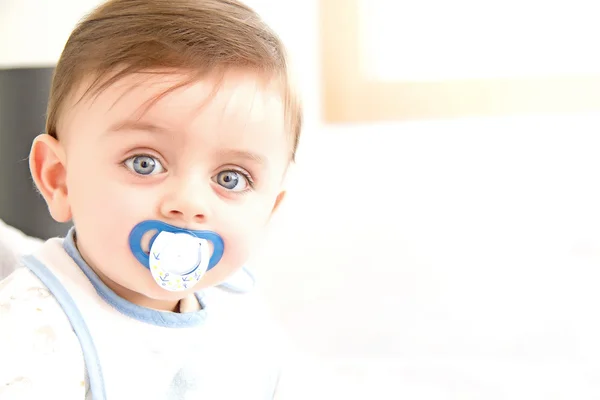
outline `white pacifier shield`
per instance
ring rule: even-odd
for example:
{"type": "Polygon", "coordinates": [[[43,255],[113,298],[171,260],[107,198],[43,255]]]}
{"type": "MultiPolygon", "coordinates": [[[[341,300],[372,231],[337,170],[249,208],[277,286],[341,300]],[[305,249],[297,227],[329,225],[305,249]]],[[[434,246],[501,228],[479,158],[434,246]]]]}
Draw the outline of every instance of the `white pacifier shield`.
{"type": "Polygon", "coordinates": [[[208,241],[185,233],[160,232],[154,241],[150,250],[149,259],[149,263],[151,274],[158,285],[165,289],[172,291],[186,290],[196,284],[206,272],[210,260],[208,241]]]}

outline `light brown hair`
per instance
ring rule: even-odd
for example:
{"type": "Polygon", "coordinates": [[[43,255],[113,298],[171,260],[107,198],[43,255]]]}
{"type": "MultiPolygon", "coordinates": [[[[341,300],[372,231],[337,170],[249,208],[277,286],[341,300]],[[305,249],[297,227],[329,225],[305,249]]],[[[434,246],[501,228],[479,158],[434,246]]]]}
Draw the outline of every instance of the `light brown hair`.
{"type": "Polygon", "coordinates": [[[46,133],[58,138],[57,126],[66,100],[84,80],[93,77],[94,81],[85,93],[97,94],[127,75],[150,70],[183,70],[189,72],[192,81],[215,71],[223,71],[229,68],[248,68],[261,73],[270,79],[276,78],[280,81],[285,108],[286,127],[293,136],[292,161],[294,158],[301,130],[302,114],[301,106],[290,80],[288,62],[284,47],[280,39],[260,18],[251,8],[235,0],[109,0],[95,10],[80,22],[71,34],[59,59],[52,82],[46,122],[46,133]]]}

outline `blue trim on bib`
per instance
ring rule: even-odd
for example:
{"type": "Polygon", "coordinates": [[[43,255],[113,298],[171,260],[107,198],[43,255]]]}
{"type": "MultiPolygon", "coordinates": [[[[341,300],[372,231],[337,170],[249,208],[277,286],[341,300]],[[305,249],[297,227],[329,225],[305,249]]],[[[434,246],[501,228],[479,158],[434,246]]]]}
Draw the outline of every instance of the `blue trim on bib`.
{"type": "Polygon", "coordinates": [[[102,371],[98,355],[92,338],[82,315],[71,296],[55,275],[43,264],[39,260],[32,256],[25,256],[23,259],[24,264],[33,274],[37,276],[53,295],[63,310],[69,320],[74,331],[80,343],[82,350],[88,376],[90,388],[94,400],[105,400],[106,396],[102,371]]]}

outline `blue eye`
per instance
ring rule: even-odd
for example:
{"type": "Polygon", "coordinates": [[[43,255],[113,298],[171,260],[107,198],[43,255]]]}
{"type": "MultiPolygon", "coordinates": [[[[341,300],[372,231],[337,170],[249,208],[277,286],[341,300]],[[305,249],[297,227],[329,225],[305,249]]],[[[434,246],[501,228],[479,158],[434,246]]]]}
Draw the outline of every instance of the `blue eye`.
{"type": "Polygon", "coordinates": [[[220,172],[213,179],[216,183],[230,191],[239,192],[244,191],[250,186],[250,182],[249,177],[241,172],[233,170],[228,170],[220,172]]]}
{"type": "Polygon", "coordinates": [[[158,174],[164,172],[164,168],[160,162],[156,158],[149,156],[143,155],[139,155],[130,158],[125,161],[125,165],[132,171],[140,175],[145,175],[145,176],[158,174]]]}

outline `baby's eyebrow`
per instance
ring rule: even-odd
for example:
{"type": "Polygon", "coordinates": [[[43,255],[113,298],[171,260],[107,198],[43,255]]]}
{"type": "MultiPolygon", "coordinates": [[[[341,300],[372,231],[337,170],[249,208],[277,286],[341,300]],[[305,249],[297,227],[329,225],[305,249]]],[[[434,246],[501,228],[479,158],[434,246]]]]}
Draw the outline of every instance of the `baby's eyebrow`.
{"type": "Polygon", "coordinates": [[[218,153],[219,158],[228,159],[240,160],[244,160],[252,162],[264,166],[268,166],[268,162],[267,158],[259,154],[248,151],[243,150],[231,149],[227,149],[223,150],[219,150],[218,153]]]}
{"type": "Polygon", "coordinates": [[[154,133],[167,133],[169,132],[167,128],[158,125],[150,122],[146,122],[137,120],[125,120],[114,124],[110,127],[109,132],[134,131],[142,131],[154,133]]]}

